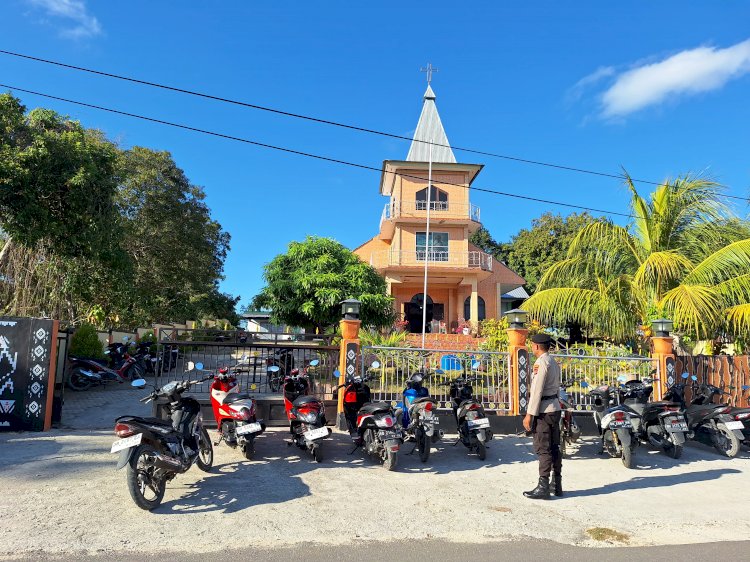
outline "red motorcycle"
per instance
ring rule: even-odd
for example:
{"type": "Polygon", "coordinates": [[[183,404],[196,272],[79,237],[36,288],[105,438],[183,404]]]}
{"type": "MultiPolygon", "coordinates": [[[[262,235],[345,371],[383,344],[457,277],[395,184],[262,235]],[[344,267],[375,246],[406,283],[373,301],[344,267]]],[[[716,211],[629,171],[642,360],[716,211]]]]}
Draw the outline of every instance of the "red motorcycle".
{"type": "Polygon", "coordinates": [[[95,384],[102,384],[109,381],[116,381],[121,384],[129,379],[141,379],[141,374],[135,367],[138,358],[133,357],[124,351],[124,362],[116,369],[110,368],[105,366],[93,359],[85,358],[69,355],[70,366],[67,383],[72,390],[79,391],[86,390],[95,384]]]}
{"type": "MultiPolygon", "coordinates": [[[[326,427],[325,405],[322,400],[310,394],[311,388],[308,372],[308,368],[314,368],[319,364],[319,360],[312,360],[306,368],[300,373],[299,369],[292,369],[283,381],[283,394],[286,413],[290,424],[291,441],[287,442],[289,446],[296,445],[301,449],[310,451],[316,462],[322,462],[321,441],[331,434],[331,429],[326,427]]],[[[269,370],[279,369],[279,366],[271,366],[269,370]]]]}
{"type": "Polygon", "coordinates": [[[264,431],[266,427],[262,420],[256,419],[256,405],[254,399],[246,393],[240,393],[236,375],[236,371],[231,371],[226,367],[222,367],[215,376],[210,388],[211,402],[220,437],[217,445],[223,440],[232,448],[240,447],[245,457],[250,460],[254,452],[254,439],[264,431]]]}

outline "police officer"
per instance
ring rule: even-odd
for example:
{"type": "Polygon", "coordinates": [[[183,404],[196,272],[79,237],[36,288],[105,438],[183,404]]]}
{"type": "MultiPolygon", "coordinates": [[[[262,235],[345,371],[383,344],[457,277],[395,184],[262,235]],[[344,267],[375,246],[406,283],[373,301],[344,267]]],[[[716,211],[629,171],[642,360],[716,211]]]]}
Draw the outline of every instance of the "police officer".
{"type": "Polygon", "coordinates": [[[532,335],[532,352],[537,358],[533,368],[528,408],[523,423],[525,430],[532,432],[534,449],[539,461],[539,482],[535,489],[522,493],[527,497],[533,499],[550,499],[550,473],[553,477],[553,491],[556,496],[563,496],[561,478],[562,456],[560,450],[560,434],[559,425],[561,414],[558,398],[561,374],[559,366],[549,353],[552,338],[546,334],[532,335]]]}

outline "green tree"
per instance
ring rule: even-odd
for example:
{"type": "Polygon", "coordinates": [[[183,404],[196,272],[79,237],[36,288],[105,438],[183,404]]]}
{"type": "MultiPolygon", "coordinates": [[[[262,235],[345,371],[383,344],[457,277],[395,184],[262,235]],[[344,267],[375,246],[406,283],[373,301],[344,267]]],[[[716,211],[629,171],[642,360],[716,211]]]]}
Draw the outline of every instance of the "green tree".
{"type": "Polygon", "coordinates": [[[596,221],[581,228],[570,246],[566,257],[547,270],[541,280],[538,291],[523,305],[532,315],[546,323],[578,322],[601,336],[608,336],[618,341],[626,341],[634,337],[637,325],[647,323],[656,316],[666,315],[674,320],[676,328],[696,337],[711,337],[721,328],[736,334],[747,334],[750,327],[750,226],[733,215],[723,201],[721,187],[701,177],[685,176],[659,185],[648,200],[639,196],[629,178],[627,184],[631,192],[631,211],[635,218],[629,226],[623,227],[604,221],[596,221]]]}
{"type": "Polygon", "coordinates": [[[574,213],[565,217],[548,212],[533,220],[531,229],[523,229],[513,236],[509,243],[497,243],[483,227],[473,234],[470,241],[474,244],[503,262],[526,280],[525,289],[532,295],[545,271],[555,263],[565,258],[571,242],[582,227],[594,221],[593,217],[585,212],[580,214],[574,213]]]}
{"type": "Polygon", "coordinates": [[[362,302],[361,317],[363,324],[377,327],[390,326],[394,320],[393,299],[387,296],[385,282],[375,269],[361,261],[356,255],[339,243],[329,238],[307,237],[304,242],[293,242],[289,245],[287,253],[279,255],[264,267],[264,279],[268,285],[252,300],[252,307],[259,310],[264,308],[272,311],[272,322],[279,324],[284,323],[290,326],[314,326],[321,331],[327,327],[336,324],[340,318],[340,301],[350,298],[356,298],[362,302]]]}

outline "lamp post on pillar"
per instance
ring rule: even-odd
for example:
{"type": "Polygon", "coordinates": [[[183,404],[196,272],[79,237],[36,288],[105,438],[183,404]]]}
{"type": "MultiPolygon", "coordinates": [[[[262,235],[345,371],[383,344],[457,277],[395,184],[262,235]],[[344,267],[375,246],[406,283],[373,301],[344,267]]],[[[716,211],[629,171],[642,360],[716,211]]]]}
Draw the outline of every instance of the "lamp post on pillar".
{"type": "MultiPolygon", "coordinates": [[[[344,385],[348,374],[355,374],[357,366],[356,362],[359,355],[359,348],[360,342],[358,336],[361,323],[359,319],[361,302],[355,299],[348,299],[341,302],[342,308],[342,318],[340,325],[342,337],[340,345],[339,370],[339,378],[338,385],[344,385]]],[[[337,428],[343,430],[347,429],[343,406],[343,400],[345,388],[343,386],[338,390],[337,413],[337,428]]]]}
{"type": "Polygon", "coordinates": [[[675,361],[673,349],[673,339],[670,333],[673,328],[673,321],[663,318],[651,322],[653,335],[651,339],[653,344],[652,357],[657,364],[657,370],[659,381],[655,381],[654,391],[656,400],[662,400],[665,386],[670,386],[674,384],[676,375],[675,370],[675,361]]]}
{"type": "Polygon", "coordinates": [[[529,356],[526,344],[528,331],[525,327],[528,313],[519,309],[514,309],[504,313],[510,325],[507,331],[509,342],[509,361],[510,369],[509,378],[512,403],[511,410],[514,415],[525,415],[527,404],[527,392],[529,385],[529,356]]]}

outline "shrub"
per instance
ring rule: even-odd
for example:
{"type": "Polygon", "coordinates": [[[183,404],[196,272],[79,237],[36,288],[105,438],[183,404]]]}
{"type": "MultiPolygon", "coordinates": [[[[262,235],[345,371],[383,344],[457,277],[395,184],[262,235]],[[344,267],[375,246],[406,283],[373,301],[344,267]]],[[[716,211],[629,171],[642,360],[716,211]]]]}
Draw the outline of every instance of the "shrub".
{"type": "Polygon", "coordinates": [[[91,324],[87,323],[83,323],[75,332],[72,337],[68,353],[71,355],[96,359],[105,359],[104,344],[100,341],[96,328],[91,324]]]}
{"type": "Polygon", "coordinates": [[[490,318],[480,322],[479,335],[486,340],[480,344],[479,348],[486,351],[506,351],[508,347],[508,337],[507,333],[508,325],[507,319],[504,317],[499,319],[495,318],[490,318]]]}

